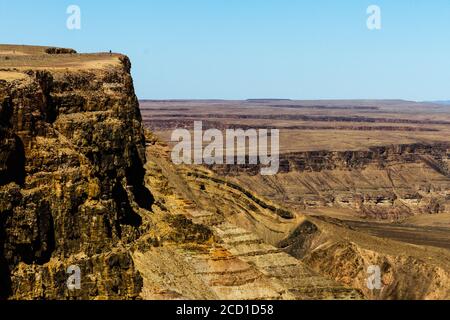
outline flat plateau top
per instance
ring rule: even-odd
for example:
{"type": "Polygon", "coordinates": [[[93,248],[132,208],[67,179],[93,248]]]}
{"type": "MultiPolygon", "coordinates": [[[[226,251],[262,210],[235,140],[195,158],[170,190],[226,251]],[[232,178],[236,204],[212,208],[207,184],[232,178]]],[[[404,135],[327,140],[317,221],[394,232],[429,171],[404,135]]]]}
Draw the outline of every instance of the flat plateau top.
{"type": "Polygon", "coordinates": [[[269,128],[276,128],[280,130],[280,149],[281,153],[329,150],[334,151],[367,150],[371,147],[403,144],[424,143],[450,143],[450,106],[397,100],[366,100],[302,101],[298,100],[280,101],[259,99],[250,101],[176,100],[156,101],[144,100],[139,102],[144,124],[162,140],[171,145],[175,144],[171,141],[172,131],[177,128],[193,128],[194,121],[203,121],[204,128],[217,128],[221,130],[228,128],[258,129],[269,128]]]}
{"type": "Polygon", "coordinates": [[[4,45],[0,44],[0,79],[9,80],[8,78],[14,78],[21,75],[15,74],[8,74],[12,72],[32,69],[37,70],[42,69],[59,71],[57,70],[65,71],[73,69],[79,70],[82,69],[101,69],[108,66],[112,66],[120,64],[119,58],[123,56],[115,53],[107,53],[77,54],[74,50],[70,49],[52,47],[36,46],[14,45],[4,45]]]}

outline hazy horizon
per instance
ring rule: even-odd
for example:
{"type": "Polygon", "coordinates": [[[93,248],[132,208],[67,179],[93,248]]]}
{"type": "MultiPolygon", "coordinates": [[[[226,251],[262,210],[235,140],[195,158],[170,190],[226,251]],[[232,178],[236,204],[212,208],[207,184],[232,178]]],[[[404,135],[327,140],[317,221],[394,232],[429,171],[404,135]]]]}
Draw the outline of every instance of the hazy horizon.
{"type": "Polygon", "coordinates": [[[0,36],[4,43],[59,46],[73,48],[80,52],[114,51],[128,55],[133,63],[133,74],[137,95],[142,98],[160,99],[215,98],[238,100],[264,96],[309,100],[366,99],[401,99],[413,101],[437,101],[449,99],[450,67],[449,59],[450,2],[442,0],[427,2],[364,0],[356,2],[268,0],[263,2],[259,1],[154,0],[136,3],[77,0],[73,1],[45,0],[38,5],[33,1],[22,0],[13,2],[0,2],[0,36]],[[69,5],[77,5],[80,9],[81,29],[69,30],[67,24],[69,5]],[[367,21],[370,16],[366,11],[373,4],[380,8],[380,30],[368,30],[367,21]]]}
{"type": "Polygon", "coordinates": [[[138,100],[143,101],[239,101],[262,100],[271,100],[278,101],[276,100],[293,101],[399,101],[403,102],[424,103],[450,104],[450,99],[436,100],[422,100],[424,101],[416,100],[410,100],[398,98],[386,99],[381,98],[379,99],[354,98],[324,99],[320,98],[316,99],[306,99],[284,98],[275,98],[255,97],[240,99],[214,98],[169,98],[158,98],[160,99],[138,97],[138,100]]]}

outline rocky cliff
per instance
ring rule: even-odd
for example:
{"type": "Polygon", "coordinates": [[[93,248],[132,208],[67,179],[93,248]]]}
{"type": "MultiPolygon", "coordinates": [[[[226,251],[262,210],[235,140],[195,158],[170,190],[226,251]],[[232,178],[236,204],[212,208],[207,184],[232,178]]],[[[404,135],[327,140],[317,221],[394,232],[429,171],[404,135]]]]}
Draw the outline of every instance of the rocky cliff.
{"type": "Polygon", "coordinates": [[[295,228],[287,238],[280,241],[279,247],[289,254],[298,258],[312,269],[325,274],[342,284],[360,289],[367,299],[397,299],[422,300],[439,299],[446,300],[450,298],[450,252],[446,249],[429,246],[414,245],[381,237],[373,237],[363,232],[359,232],[338,219],[326,217],[310,217],[295,228]],[[380,288],[372,288],[367,285],[369,277],[369,266],[376,266],[380,268],[380,288]]]}
{"type": "Polygon", "coordinates": [[[446,143],[423,144],[424,143],[371,147],[367,150],[341,151],[315,151],[280,154],[280,173],[272,177],[261,177],[256,174],[260,169],[256,166],[212,166],[213,170],[221,175],[234,176],[237,182],[248,188],[256,185],[261,194],[276,201],[281,201],[299,209],[326,207],[347,208],[352,210],[360,216],[386,220],[399,220],[409,216],[423,213],[427,214],[446,213],[450,212],[450,200],[448,192],[450,188],[450,144],[446,143]]]}
{"type": "MultiPolygon", "coordinates": [[[[319,172],[327,170],[343,170],[348,171],[358,169],[364,169],[370,166],[378,168],[385,168],[394,164],[404,164],[425,162],[436,171],[444,175],[450,175],[450,143],[422,144],[418,143],[416,144],[395,145],[371,147],[367,150],[331,151],[327,150],[317,151],[296,152],[280,154],[280,166],[279,173],[287,173],[295,171],[300,172],[319,172]]],[[[215,165],[211,167],[215,171],[223,175],[237,174],[246,173],[252,175],[257,175],[260,171],[260,165],[215,165]]]]}
{"type": "Polygon", "coordinates": [[[69,50],[53,50],[37,47],[14,47],[14,54],[0,56],[0,182],[0,298],[137,298],[143,281],[135,270],[126,246],[139,236],[142,220],[133,207],[151,207],[151,193],[143,186],[145,155],[145,145],[138,105],[130,72],[130,62],[126,56],[111,54],[81,55],[69,50]],[[82,270],[84,290],[69,291],[66,285],[67,269],[71,265],[78,266],[82,270]]]}

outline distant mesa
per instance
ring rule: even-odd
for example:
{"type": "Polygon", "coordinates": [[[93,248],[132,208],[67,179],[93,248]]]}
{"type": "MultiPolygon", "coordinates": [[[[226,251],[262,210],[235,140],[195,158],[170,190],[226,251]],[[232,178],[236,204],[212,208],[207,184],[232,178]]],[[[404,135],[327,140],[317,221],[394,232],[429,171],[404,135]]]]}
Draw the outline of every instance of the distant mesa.
{"type": "Polygon", "coordinates": [[[450,100],[441,100],[437,101],[433,101],[429,102],[432,103],[442,105],[446,105],[450,106],[450,100]]]}
{"type": "Polygon", "coordinates": [[[286,101],[293,101],[290,99],[286,99],[270,98],[260,98],[256,99],[248,99],[245,101],[250,102],[269,102],[286,101]]]}

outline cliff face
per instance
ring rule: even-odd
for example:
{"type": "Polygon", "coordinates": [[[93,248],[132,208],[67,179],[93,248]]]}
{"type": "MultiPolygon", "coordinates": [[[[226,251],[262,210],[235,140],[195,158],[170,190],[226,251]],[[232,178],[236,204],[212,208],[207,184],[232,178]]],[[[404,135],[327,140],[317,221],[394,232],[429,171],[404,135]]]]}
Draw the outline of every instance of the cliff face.
{"type": "Polygon", "coordinates": [[[151,194],[143,185],[145,154],[145,145],[137,99],[135,97],[128,58],[120,55],[47,54],[42,48],[33,48],[33,52],[1,59],[0,82],[0,298],[134,298],[138,296],[142,281],[126,248],[127,244],[139,237],[142,219],[135,210],[139,207],[150,208],[152,200],[151,194]],[[80,266],[86,290],[69,291],[66,285],[67,268],[72,265],[80,266]]]}
{"type": "MultiPolygon", "coordinates": [[[[280,154],[280,166],[279,173],[300,172],[319,172],[327,170],[347,170],[364,169],[370,166],[376,167],[382,169],[394,164],[404,164],[425,162],[435,170],[444,175],[450,175],[449,163],[450,161],[450,143],[422,144],[415,144],[395,145],[371,147],[367,150],[343,151],[331,151],[327,150],[321,151],[294,152],[292,153],[280,154]]],[[[251,175],[257,175],[261,169],[259,165],[215,165],[211,168],[223,175],[247,173],[251,175]]]]}
{"type": "Polygon", "coordinates": [[[309,217],[307,221],[302,222],[286,239],[280,241],[279,246],[291,255],[297,258],[314,270],[322,272],[338,282],[359,289],[367,299],[400,299],[420,300],[439,299],[450,299],[450,255],[447,249],[421,246],[370,236],[365,233],[358,232],[348,226],[340,220],[327,217],[309,217]],[[371,290],[367,285],[368,269],[371,265],[379,266],[381,274],[381,287],[371,290]]]}
{"type": "Polygon", "coordinates": [[[447,164],[450,159],[450,144],[441,143],[432,145],[426,144],[394,145],[388,146],[372,147],[365,151],[315,151],[287,154],[282,158],[281,165],[283,172],[296,171],[312,171],[335,170],[340,170],[363,169],[371,165],[381,168],[397,163],[416,163],[424,159],[422,157],[428,157],[436,163],[435,169],[445,174],[450,174],[447,164]]]}
{"type": "Polygon", "coordinates": [[[257,186],[260,194],[277,201],[281,201],[299,209],[330,207],[351,209],[360,216],[381,219],[398,220],[412,215],[444,213],[450,212],[450,204],[448,194],[450,187],[450,146],[447,142],[433,144],[415,144],[372,147],[367,150],[353,151],[315,151],[284,154],[280,155],[280,172],[277,176],[262,178],[255,174],[260,168],[249,166],[214,166],[213,170],[223,175],[235,175],[237,181],[247,188],[257,186]]]}

